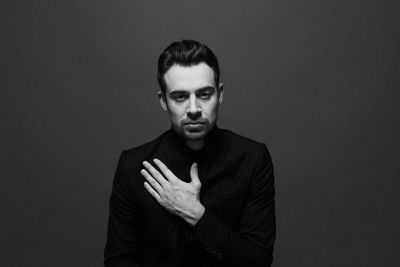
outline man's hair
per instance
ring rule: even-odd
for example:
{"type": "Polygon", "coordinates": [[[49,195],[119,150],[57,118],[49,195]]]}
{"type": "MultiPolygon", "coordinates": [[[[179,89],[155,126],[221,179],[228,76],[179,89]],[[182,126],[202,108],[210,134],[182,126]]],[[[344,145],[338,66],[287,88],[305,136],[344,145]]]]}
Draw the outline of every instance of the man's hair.
{"type": "Polygon", "coordinates": [[[213,70],[214,74],[214,78],[217,88],[219,84],[220,71],[218,61],[215,55],[210,48],[203,44],[197,41],[191,40],[183,40],[179,41],[176,41],[170,44],[162,53],[159,57],[158,62],[158,72],[157,77],[160,88],[164,95],[166,91],[166,84],[164,79],[164,75],[173,65],[177,65],[181,66],[188,67],[201,63],[205,63],[213,70]]]}

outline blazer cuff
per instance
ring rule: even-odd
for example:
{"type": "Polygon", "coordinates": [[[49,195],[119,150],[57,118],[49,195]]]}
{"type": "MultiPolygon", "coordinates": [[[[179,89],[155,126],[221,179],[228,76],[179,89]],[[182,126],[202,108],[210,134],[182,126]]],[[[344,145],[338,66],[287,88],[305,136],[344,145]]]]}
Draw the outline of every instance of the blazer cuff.
{"type": "Polygon", "coordinates": [[[220,228],[224,226],[221,225],[221,221],[209,211],[208,211],[206,207],[204,214],[194,227],[190,231],[188,236],[188,240],[195,243],[200,247],[204,249],[209,255],[217,259],[221,260],[223,257],[222,253],[217,248],[222,246],[218,243],[222,242],[218,236],[220,228]]]}

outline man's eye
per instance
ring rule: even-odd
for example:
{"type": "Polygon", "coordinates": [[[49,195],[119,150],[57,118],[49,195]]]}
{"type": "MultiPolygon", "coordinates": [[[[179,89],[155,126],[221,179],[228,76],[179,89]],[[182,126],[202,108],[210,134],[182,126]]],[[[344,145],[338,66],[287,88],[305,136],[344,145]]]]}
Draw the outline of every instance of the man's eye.
{"type": "Polygon", "coordinates": [[[206,99],[210,98],[211,94],[207,92],[202,93],[200,94],[200,98],[205,99],[206,99]]]}
{"type": "Polygon", "coordinates": [[[176,95],[174,98],[175,100],[179,102],[180,101],[184,101],[186,99],[185,95],[176,95]]]}

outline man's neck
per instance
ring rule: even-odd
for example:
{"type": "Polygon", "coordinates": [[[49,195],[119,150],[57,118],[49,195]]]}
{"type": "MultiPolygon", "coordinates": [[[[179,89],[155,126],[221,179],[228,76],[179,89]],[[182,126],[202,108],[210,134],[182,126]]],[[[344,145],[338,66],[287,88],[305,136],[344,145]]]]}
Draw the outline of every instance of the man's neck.
{"type": "Polygon", "coordinates": [[[204,144],[204,140],[195,140],[197,141],[186,140],[186,145],[191,149],[195,151],[200,150],[202,147],[203,149],[204,144]]]}

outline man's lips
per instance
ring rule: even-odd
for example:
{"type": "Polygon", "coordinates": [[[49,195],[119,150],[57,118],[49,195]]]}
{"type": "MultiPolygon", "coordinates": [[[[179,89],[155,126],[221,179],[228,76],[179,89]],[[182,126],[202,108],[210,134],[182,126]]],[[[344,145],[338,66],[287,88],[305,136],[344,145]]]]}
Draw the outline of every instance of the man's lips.
{"type": "Polygon", "coordinates": [[[184,125],[195,126],[199,125],[203,125],[206,123],[202,121],[192,121],[190,122],[184,122],[184,125]]]}
{"type": "Polygon", "coordinates": [[[185,123],[183,127],[187,129],[188,130],[193,131],[191,130],[195,131],[194,130],[198,131],[199,130],[204,129],[206,124],[202,122],[189,122],[185,123]]]}

